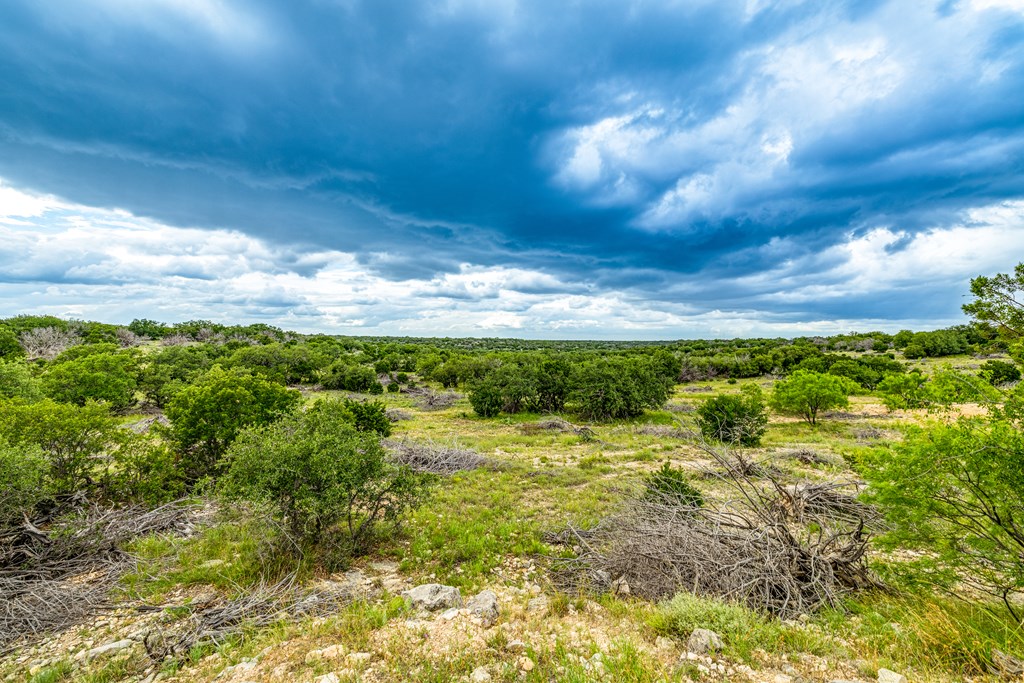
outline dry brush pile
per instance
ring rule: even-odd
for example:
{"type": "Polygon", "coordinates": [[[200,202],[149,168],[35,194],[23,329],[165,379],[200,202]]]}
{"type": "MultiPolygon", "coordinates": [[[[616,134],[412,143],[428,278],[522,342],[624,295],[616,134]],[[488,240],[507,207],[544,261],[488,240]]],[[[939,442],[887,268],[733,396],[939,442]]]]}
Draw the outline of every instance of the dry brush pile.
{"type": "Polygon", "coordinates": [[[881,587],[868,571],[866,553],[873,525],[879,519],[872,509],[857,501],[855,484],[786,486],[777,475],[763,467],[755,478],[748,468],[738,466],[734,454],[705,443],[700,447],[713,457],[728,494],[701,507],[692,507],[650,491],[629,500],[620,511],[585,533],[573,530],[548,539],[574,548],[575,556],[553,560],[553,578],[560,589],[572,592],[629,588],[630,593],[654,600],[668,599],[680,591],[741,603],[755,610],[785,618],[839,604],[850,591],[881,587]]]}

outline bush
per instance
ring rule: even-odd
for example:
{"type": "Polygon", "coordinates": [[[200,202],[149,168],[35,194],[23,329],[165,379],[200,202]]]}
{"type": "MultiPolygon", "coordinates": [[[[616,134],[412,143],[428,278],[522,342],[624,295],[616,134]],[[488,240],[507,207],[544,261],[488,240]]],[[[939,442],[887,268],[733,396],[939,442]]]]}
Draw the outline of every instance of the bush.
{"type": "Polygon", "coordinates": [[[1019,621],[1024,621],[1024,611],[1012,605],[1012,596],[1024,590],[1024,535],[1017,522],[1024,514],[1024,434],[1009,421],[960,418],[955,424],[938,424],[929,429],[913,428],[904,442],[862,460],[873,500],[883,508],[893,529],[888,539],[903,546],[922,547],[938,553],[939,559],[963,581],[984,588],[1001,599],[1019,621]]]}
{"type": "Polygon", "coordinates": [[[382,401],[356,401],[349,399],[343,399],[341,403],[349,412],[350,416],[349,420],[357,431],[375,433],[380,436],[386,437],[391,435],[392,425],[387,413],[387,407],[382,401]]]}
{"type": "Polygon", "coordinates": [[[648,475],[645,480],[645,497],[659,501],[670,501],[681,506],[698,508],[704,505],[703,493],[689,482],[689,477],[684,470],[671,467],[670,462],[665,462],[660,469],[648,475]]]}
{"type": "Polygon", "coordinates": [[[296,536],[307,542],[315,540],[341,523],[348,552],[358,553],[366,550],[381,523],[397,523],[405,511],[418,505],[424,496],[430,477],[389,462],[376,434],[357,431],[352,421],[350,406],[342,402],[323,400],[304,412],[291,414],[272,425],[250,427],[240,434],[229,449],[226,458],[228,467],[220,488],[228,498],[267,502],[274,506],[296,536]]]}
{"type": "Polygon", "coordinates": [[[106,498],[119,502],[157,505],[179,499],[187,493],[187,484],[185,476],[171,447],[144,435],[131,435],[126,437],[113,453],[103,481],[106,498]]]}
{"type": "Polygon", "coordinates": [[[577,369],[572,381],[573,389],[570,395],[581,415],[588,419],[599,420],[617,419],[640,416],[646,408],[659,408],[667,401],[669,387],[665,379],[657,374],[651,363],[641,358],[609,358],[588,362],[577,369]]]}
{"type": "Polygon", "coordinates": [[[0,530],[18,521],[23,514],[30,516],[36,505],[46,497],[47,490],[46,481],[48,466],[46,459],[38,445],[11,445],[0,438],[0,490],[4,491],[0,498],[0,530]]]}
{"type": "Polygon", "coordinates": [[[324,389],[358,392],[371,392],[372,388],[379,383],[373,369],[365,366],[355,364],[349,361],[339,360],[331,364],[322,374],[319,382],[324,389]]]}
{"type": "Polygon", "coordinates": [[[502,388],[495,376],[489,376],[475,383],[469,392],[469,399],[474,411],[478,416],[486,418],[495,417],[501,412],[504,402],[502,388]]]}
{"type": "Polygon", "coordinates": [[[146,363],[139,372],[138,383],[140,389],[148,401],[161,408],[165,407],[173,395],[189,384],[193,379],[210,368],[216,352],[209,344],[199,346],[169,346],[148,357],[146,363]]]}
{"type": "Polygon", "coordinates": [[[0,359],[0,399],[8,399],[15,398],[30,402],[42,398],[42,392],[40,382],[33,374],[28,364],[23,361],[17,360],[5,361],[0,359]]]}
{"type": "Polygon", "coordinates": [[[1016,382],[1021,379],[1021,371],[1013,364],[1005,361],[995,360],[990,360],[980,366],[979,375],[993,386],[998,386],[1003,384],[1016,382]]]}
{"type": "Polygon", "coordinates": [[[207,476],[216,476],[220,469],[220,459],[239,432],[248,426],[268,424],[295,408],[301,400],[300,394],[281,385],[250,374],[242,369],[225,370],[215,365],[211,370],[177,393],[168,403],[166,413],[171,423],[166,432],[181,460],[188,480],[193,482],[207,476]]]}
{"type": "Polygon", "coordinates": [[[93,482],[94,461],[115,446],[123,434],[105,406],[89,402],[83,407],[57,403],[47,399],[36,403],[10,401],[0,404],[0,435],[10,444],[38,446],[49,463],[47,486],[54,494],[65,495],[91,489],[93,482]]]}
{"type": "Polygon", "coordinates": [[[0,325],[0,359],[10,360],[25,357],[25,352],[18,340],[17,334],[11,329],[5,325],[0,325]]]}
{"type": "Polygon", "coordinates": [[[757,386],[749,384],[743,387],[740,395],[719,395],[702,402],[696,412],[696,420],[702,434],[705,438],[746,446],[757,446],[766,429],[768,421],[762,392],[757,386]]]}
{"type": "Polygon", "coordinates": [[[889,375],[879,383],[878,389],[882,394],[883,402],[889,410],[922,408],[930,404],[932,400],[932,395],[926,379],[918,370],[909,373],[889,375]]]}
{"type": "Polygon", "coordinates": [[[57,401],[81,406],[90,400],[106,402],[114,412],[122,412],[135,403],[136,382],[134,377],[135,359],[127,353],[94,353],[64,361],[57,359],[42,376],[43,393],[57,401]]]}
{"type": "Polygon", "coordinates": [[[817,416],[822,411],[849,406],[848,395],[858,389],[857,385],[848,378],[797,369],[789,377],[776,383],[770,401],[772,408],[781,413],[797,414],[812,425],[816,425],[817,416]]]}

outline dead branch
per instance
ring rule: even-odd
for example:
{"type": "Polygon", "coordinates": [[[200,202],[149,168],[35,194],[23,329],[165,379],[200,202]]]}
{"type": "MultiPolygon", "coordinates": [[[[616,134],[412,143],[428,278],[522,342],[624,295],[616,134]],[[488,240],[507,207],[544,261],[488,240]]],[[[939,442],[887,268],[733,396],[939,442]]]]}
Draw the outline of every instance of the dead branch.
{"type": "Polygon", "coordinates": [[[493,467],[495,463],[474,450],[461,447],[454,443],[449,445],[436,443],[432,441],[419,442],[404,439],[400,440],[385,440],[383,444],[390,454],[389,459],[394,463],[408,466],[415,471],[444,475],[451,475],[461,471],[467,471],[483,467],[493,467]]]}

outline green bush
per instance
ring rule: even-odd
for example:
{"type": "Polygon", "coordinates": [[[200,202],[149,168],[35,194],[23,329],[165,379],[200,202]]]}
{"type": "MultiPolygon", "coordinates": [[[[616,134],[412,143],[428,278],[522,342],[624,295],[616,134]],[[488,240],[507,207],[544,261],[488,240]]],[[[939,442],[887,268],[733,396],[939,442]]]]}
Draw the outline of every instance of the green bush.
{"type": "Polygon", "coordinates": [[[696,508],[703,507],[704,501],[702,492],[690,483],[688,474],[683,469],[671,467],[670,462],[665,462],[660,469],[649,474],[645,479],[645,497],[657,501],[670,501],[682,506],[696,508]]]}
{"type": "Polygon", "coordinates": [[[848,396],[857,390],[857,384],[844,377],[802,370],[796,370],[787,378],[776,383],[770,401],[771,407],[778,412],[798,415],[812,425],[816,425],[818,414],[822,411],[845,407],[849,405],[848,396]]]}
{"type": "Polygon", "coordinates": [[[12,360],[8,361],[0,360],[0,399],[8,399],[15,398],[30,402],[42,398],[42,391],[40,382],[33,374],[29,365],[21,360],[12,360]]]}
{"type": "Polygon", "coordinates": [[[704,437],[722,442],[747,446],[756,446],[765,432],[768,422],[763,395],[759,387],[749,384],[742,388],[740,395],[719,395],[703,401],[696,410],[696,421],[704,437]]]}
{"type": "Polygon", "coordinates": [[[80,407],[74,405],[57,403],[47,399],[36,403],[9,401],[0,403],[0,436],[11,444],[38,446],[49,463],[47,486],[55,495],[65,495],[93,488],[95,461],[116,446],[124,434],[105,406],[93,403],[80,407]]]}
{"type": "Polygon", "coordinates": [[[217,476],[220,469],[220,459],[239,432],[248,426],[269,424],[295,408],[301,400],[300,393],[237,368],[227,370],[215,365],[211,370],[174,395],[167,405],[166,414],[171,423],[165,433],[178,454],[188,480],[193,482],[208,476],[217,476]]]}
{"type": "Polygon", "coordinates": [[[9,445],[6,440],[0,439],[0,490],[4,491],[0,498],[0,528],[4,528],[19,520],[23,514],[31,517],[33,509],[47,496],[47,478],[49,465],[39,446],[34,444],[9,445]]]}
{"type": "Polygon", "coordinates": [[[882,394],[882,401],[890,411],[900,409],[914,409],[926,407],[932,402],[933,397],[925,376],[917,371],[913,371],[908,373],[889,375],[880,382],[877,388],[882,394]]]}
{"type": "Polygon", "coordinates": [[[572,381],[573,389],[570,396],[580,414],[588,419],[599,420],[619,419],[640,416],[646,408],[659,408],[666,402],[670,386],[665,378],[658,375],[652,363],[642,358],[629,357],[600,359],[588,362],[579,367],[574,374],[572,381]]]}
{"type": "Polygon", "coordinates": [[[481,417],[488,418],[497,416],[501,411],[504,404],[502,389],[497,379],[493,377],[487,377],[473,384],[469,394],[469,400],[475,413],[481,417]]]}
{"type": "Polygon", "coordinates": [[[955,423],[910,429],[904,442],[864,458],[862,464],[872,498],[885,511],[892,529],[889,540],[902,546],[919,547],[935,552],[944,564],[962,576],[969,576],[972,584],[984,586],[1001,599],[1019,621],[1024,621],[1024,609],[1013,607],[1012,596],[1024,590],[1024,535],[1018,523],[1024,514],[1024,435],[1016,425],[1003,419],[962,418],[955,423]]]}
{"type": "MultiPolygon", "coordinates": [[[[134,376],[135,360],[130,353],[102,352],[76,356],[69,359],[59,358],[42,375],[42,385],[44,393],[58,402],[74,404],[80,406],[91,400],[106,402],[114,412],[124,411],[135,402],[136,381],[134,376]]],[[[62,356],[78,350],[73,349],[62,356]]],[[[80,349],[88,349],[84,344],[80,349]]]]}
{"type": "Polygon", "coordinates": [[[383,437],[391,436],[392,426],[386,411],[387,407],[382,401],[357,401],[349,399],[344,399],[340,402],[349,412],[350,416],[349,420],[357,431],[375,433],[383,437]]]}
{"type": "Polygon", "coordinates": [[[25,352],[18,340],[17,333],[6,325],[0,325],[0,359],[11,360],[21,358],[25,356],[25,352]]]}
{"type": "Polygon", "coordinates": [[[347,552],[357,553],[366,551],[382,523],[398,523],[404,512],[420,503],[430,478],[389,462],[376,434],[357,431],[353,423],[350,406],[342,401],[318,401],[306,411],[293,413],[270,425],[250,427],[241,433],[228,450],[226,457],[227,467],[220,489],[228,498],[264,502],[273,504],[294,535],[308,542],[341,528],[347,552]]]}
{"type": "Polygon", "coordinates": [[[193,346],[175,346],[167,347],[147,357],[138,374],[138,386],[148,401],[161,408],[165,407],[173,395],[189,384],[192,380],[211,368],[217,351],[210,345],[195,345],[193,346]]]}
{"type": "Polygon", "coordinates": [[[113,501],[157,505],[181,498],[187,493],[186,477],[179,464],[178,459],[169,445],[143,435],[130,435],[125,438],[111,456],[108,468],[102,482],[106,497],[113,501]]]}
{"type": "Polygon", "coordinates": [[[990,360],[980,366],[979,375],[992,385],[997,386],[1008,383],[1016,382],[1021,379],[1021,371],[1013,364],[1005,361],[995,360],[990,360]]]}

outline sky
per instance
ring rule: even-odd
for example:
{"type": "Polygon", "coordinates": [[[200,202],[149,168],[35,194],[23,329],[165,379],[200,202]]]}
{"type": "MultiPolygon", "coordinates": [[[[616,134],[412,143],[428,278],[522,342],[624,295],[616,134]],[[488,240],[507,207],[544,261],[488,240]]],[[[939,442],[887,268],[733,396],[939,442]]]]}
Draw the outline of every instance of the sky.
{"type": "Polygon", "coordinates": [[[932,329],[962,322],[970,277],[1007,271],[1024,258],[1024,0],[901,1],[625,0],[421,0],[5,0],[0,6],[0,317],[29,312],[124,323],[136,318],[270,323],[292,330],[344,334],[626,339],[817,335],[862,330],[932,329]]]}

